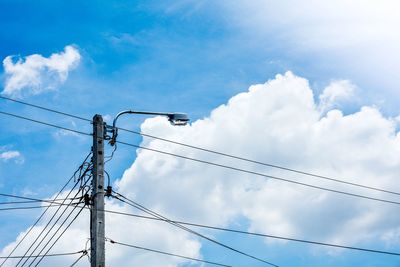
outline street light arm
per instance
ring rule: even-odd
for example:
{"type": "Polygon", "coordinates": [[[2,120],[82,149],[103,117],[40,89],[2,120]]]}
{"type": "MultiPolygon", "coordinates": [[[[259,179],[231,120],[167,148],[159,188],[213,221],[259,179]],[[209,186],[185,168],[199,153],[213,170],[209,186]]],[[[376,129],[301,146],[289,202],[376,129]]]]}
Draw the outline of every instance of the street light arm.
{"type": "Polygon", "coordinates": [[[126,111],[122,111],[118,113],[115,117],[113,121],[113,130],[116,129],[116,123],[119,117],[124,114],[132,114],[135,112],[131,110],[124,110],[126,111]]]}
{"type": "Polygon", "coordinates": [[[116,139],[118,134],[118,128],[116,127],[116,123],[119,117],[124,114],[134,114],[147,115],[164,116],[168,117],[168,119],[172,125],[178,126],[182,126],[187,124],[189,121],[189,119],[187,115],[183,113],[158,112],[138,111],[128,110],[124,110],[126,111],[122,111],[117,114],[113,121],[112,132],[112,137],[110,141],[110,143],[112,146],[116,143],[116,139]]]}

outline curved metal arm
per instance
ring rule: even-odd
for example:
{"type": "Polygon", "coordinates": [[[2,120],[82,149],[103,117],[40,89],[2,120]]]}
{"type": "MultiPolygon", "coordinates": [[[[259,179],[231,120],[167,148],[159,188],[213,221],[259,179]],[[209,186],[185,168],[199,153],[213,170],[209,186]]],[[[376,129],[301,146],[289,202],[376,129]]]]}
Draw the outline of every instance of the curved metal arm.
{"type": "Polygon", "coordinates": [[[128,110],[124,110],[126,111],[122,111],[117,114],[113,121],[112,130],[112,137],[109,143],[113,146],[116,142],[116,140],[118,133],[118,128],[116,127],[116,123],[119,117],[124,114],[134,114],[149,115],[164,116],[168,117],[168,119],[172,125],[178,126],[182,126],[188,124],[189,120],[188,116],[184,113],[178,113],[156,112],[138,111],[128,110]]]}

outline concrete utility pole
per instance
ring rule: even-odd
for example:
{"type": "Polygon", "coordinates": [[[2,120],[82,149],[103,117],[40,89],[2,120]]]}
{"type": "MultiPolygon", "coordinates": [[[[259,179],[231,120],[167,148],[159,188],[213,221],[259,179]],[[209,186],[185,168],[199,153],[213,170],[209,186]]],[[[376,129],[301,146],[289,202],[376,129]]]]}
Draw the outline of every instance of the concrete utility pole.
{"type": "MultiPolygon", "coordinates": [[[[105,267],[105,227],[104,204],[105,191],[104,184],[104,151],[105,129],[105,125],[101,115],[95,115],[93,118],[93,145],[92,149],[93,155],[92,164],[93,162],[92,177],[92,192],[91,201],[92,199],[91,212],[90,231],[91,239],[91,267],[105,267]]],[[[128,110],[118,113],[114,119],[112,129],[112,136],[110,140],[110,143],[113,147],[117,141],[118,129],[116,126],[117,119],[124,114],[134,114],[163,116],[167,117],[171,124],[179,126],[188,124],[189,119],[186,114],[182,113],[150,112],[128,110]]]]}
{"type": "Polygon", "coordinates": [[[104,123],[101,115],[95,115],[93,118],[93,154],[92,187],[92,199],[90,227],[91,243],[91,267],[105,267],[105,227],[104,204],[104,197],[105,193],[104,188],[104,123]]]}

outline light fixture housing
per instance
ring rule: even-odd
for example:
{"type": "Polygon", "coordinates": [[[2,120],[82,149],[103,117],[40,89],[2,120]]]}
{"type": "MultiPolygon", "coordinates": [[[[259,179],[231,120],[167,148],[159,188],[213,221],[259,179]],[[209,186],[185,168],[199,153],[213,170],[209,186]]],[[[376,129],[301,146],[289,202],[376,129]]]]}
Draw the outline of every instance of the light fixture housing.
{"type": "Polygon", "coordinates": [[[182,113],[172,113],[168,115],[167,115],[170,123],[175,126],[182,126],[187,125],[188,121],[189,123],[189,119],[187,115],[188,114],[182,113]]]}

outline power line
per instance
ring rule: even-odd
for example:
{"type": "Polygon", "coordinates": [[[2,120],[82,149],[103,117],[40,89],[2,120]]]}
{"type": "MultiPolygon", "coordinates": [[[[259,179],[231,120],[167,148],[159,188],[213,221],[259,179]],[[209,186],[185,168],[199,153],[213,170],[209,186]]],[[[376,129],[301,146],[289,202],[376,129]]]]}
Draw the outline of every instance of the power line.
{"type": "Polygon", "coordinates": [[[214,154],[231,158],[238,160],[256,164],[278,169],[295,173],[317,178],[331,181],[349,185],[363,188],[376,191],[397,195],[400,195],[399,192],[392,191],[380,188],[347,181],[322,175],[316,174],[278,165],[259,161],[238,156],[226,153],[200,147],[168,139],[159,137],[152,135],[140,132],[122,128],[116,127],[120,130],[135,134],[166,142],[186,147],[214,154]]]}
{"type": "MultiPolygon", "coordinates": [[[[24,210],[35,209],[51,207],[67,206],[71,206],[68,204],[54,203],[53,205],[39,206],[30,206],[18,207],[0,208],[0,211],[19,210],[24,210]]],[[[71,205],[76,205],[80,204],[83,202],[79,202],[75,203],[72,203],[71,205]]]]}
{"type": "MultiPolygon", "coordinates": [[[[75,216],[66,227],[63,231],[53,243],[50,247],[45,253],[39,260],[35,267],[39,265],[40,263],[45,257],[48,253],[54,246],[56,244],[66,231],[72,224],[77,218],[84,209],[86,207],[82,207],[75,216]]],[[[36,256],[35,260],[37,258],[36,256]]],[[[33,264],[33,263],[34,262],[30,263],[33,264]]],[[[30,264],[29,266],[31,266],[30,264]]]]}
{"type": "Polygon", "coordinates": [[[33,122],[44,125],[60,129],[67,131],[72,132],[79,134],[90,136],[92,136],[93,135],[85,132],[84,132],[60,126],[37,120],[14,114],[8,113],[9,112],[0,111],[0,114],[6,115],[21,119],[33,122]]]}
{"type": "MultiPolygon", "coordinates": [[[[42,248],[38,254],[40,255],[42,253],[52,240],[52,239],[56,237],[57,234],[62,228],[69,218],[73,213],[78,206],[74,206],[73,208],[64,220],[59,226],[53,234],[42,248]]],[[[31,266],[33,263],[37,258],[36,256],[32,261],[29,266],[31,266]]],[[[53,245],[54,245],[65,231],[56,239],[56,240],[53,245]]],[[[84,207],[83,208],[82,206],[80,211],[82,211],[84,207]]],[[[51,245],[50,250],[52,247],[51,245]]],[[[77,213],[80,214],[80,212],[77,213]]],[[[47,253],[46,251],[45,255],[47,253]]],[[[38,246],[39,247],[40,243],[38,246]]],[[[50,233],[50,230],[49,231],[50,233]]],[[[44,238],[43,239],[44,241],[44,238]]]]}
{"type": "Polygon", "coordinates": [[[370,200],[388,203],[393,204],[400,205],[400,202],[388,200],[352,193],[347,192],[314,185],[296,181],[280,177],[265,174],[231,166],[221,164],[199,159],[194,158],[160,150],[142,146],[132,144],[120,141],[115,142],[121,144],[128,146],[150,151],[183,159],[214,166],[222,168],[240,172],[254,175],[272,179],[282,181],[299,185],[312,188],[326,191],[345,195],[362,198],[370,200]]]}
{"type": "Polygon", "coordinates": [[[230,265],[227,265],[219,263],[200,259],[186,256],[176,254],[148,248],[143,247],[129,244],[116,241],[113,240],[109,238],[106,238],[106,241],[110,242],[111,244],[115,244],[119,245],[133,248],[142,250],[156,253],[170,256],[177,257],[194,261],[211,264],[212,265],[220,266],[231,267],[230,265]]]}
{"type": "MultiPolygon", "coordinates": [[[[57,210],[54,212],[50,219],[45,226],[36,237],[29,247],[26,251],[24,255],[25,256],[31,249],[36,243],[38,241],[39,241],[38,245],[34,248],[30,254],[31,255],[33,255],[37,249],[47,236],[53,228],[55,224],[50,228],[41,240],[40,239],[45,232],[52,221],[58,213],[62,206],[58,206],[57,210]]],[[[75,185],[72,187],[68,193],[67,198],[68,198],[75,188],[78,185],[79,181],[76,181],[75,185]]],[[[58,221],[68,208],[70,203],[68,203],[67,206],[55,222],[56,224],[58,221]]],[[[29,257],[25,259],[26,260],[22,263],[21,267],[25,265],[29,259],[29,257]]],[[[16,267],[20,264],[23,259],[21,259],[17,262],[16,267]]],[[[79,191],[78,192],[75,196],[75,197],[78,195],[79,191]]],[[[61,203],[63,204],[66,202],[64,201],[61,203]]],[[[39,254],[41,253],[40,251],[39,254]]]]}
{"type": "Polygon", "coordinates": [[[88,251],[83,250],[81,251],[74,252],[56,253],[51,254],[43,255],[45,254],[41,255],[25,256],[16,256],[4,257],[0,256],[0,259],[6,259],[4,258],[15,259],[31,257],[43,256],[48,257],[63,256],[67,256],[79,254],[86,252],[88,251]]]}
{"type": "MultiPolygon", "coordinates": [[[[316,174],[292,168],[281,166],[275,164],[267,163],[230,154],[210,149],[205,148],[176,141],[165,138],[158,137],[153,135],[118,127],[115,128],[127,132],[151,138],[170,143],[206,152],[227,157],[256,164],[300,174],[312,177],[331,181],[345,184],[363,188],[376,191],[397,195],[400,195],[400,193],[393,191],[376,187],[370,186],[335,178],[323,175],[316,174]]],[[[37,105],[14,99],[2,96],[0,98],[40,109],[74,118],[89,122],[92,122],[92,120],[68,113],[52,109],[37,105]]]]}
{"type": "Polygon", "coordinates": [[[81,256],[70,265],[70,267],[72,267],[76,265],[83,257],[88,255],[88,251],[86,250],[84,250],[81,256]]]}
{"type": "MultiPolygon", "coordinates": [[[[27,200],[31,202],[38,202],[53,203],[57,203],[54,201],[67,200],[74,200],[77,198],[61,198],[48,200],[44,199],[41,199],[29,197],[25,197],[11,194],[1,193],[0,192],[0,196],[8,197],[12,198],[23,199],[27,200]]],[[[10,204],[17,203],[15,202],[3,202],[2,203],[6,204],[10,204]]],[[[22,203],[24,202],[16,202],[18,203],[22,203]]],[[[72,181],[73,177],[73,175],[71,178],[72,181]]]]}
{"type": "Polygon", "coordinates": [[[157,218],[165,219],[164,220],[164,221],[185,231],[195,235],[227,249],[247,257],[255,260],[272,266],[279,267],[279,266],[267,261],[247,253],[232,247],[216,240],[206,236],[193,230],[182,225],[177,223],[175,223],[167,218],[139,204],[116,192],[115,192],[118,196],[113,196],[117,199],[125,203],[157,218]],[[123,199],[119,198],[118,195],[119,196],[123,198],[123,199]]]}
{"type": "MultiPolygon", "coordinates": [[[[169,220],[175,223],[202,228],[229,232],[246,235],[277,239],[291,241],[316,245],[326,246],[336,248],[346,249],[374,253],[383,254],[396,256],[400,256],[400,253],[393,252],[373,249],[351,246],[315,241],[280,236],[260,233],[255,232],[251,232],[235,229],[226,228],[195,223],[187,222],[176,220],[169,220]]],[[[105,209],[106,210],[101,210],[107,213],[125,216],[151,220],[162,221],[166,222],[166,220],[159,218],[148,216],[123,212],[112,210],[105,209]]],[[[43,208],[47,206],[38,206],[34,208],[43,208]]],[[[0,257],[0,258],[7,258],[5,257],[0,257]]],[[[19,256],[15,258],[20,258],[19,256]]]]}
{"type": "MultiPolygon", "coordinates": [[[[0,202],[0,205],[4,205],[19,204],[27,204],[41,202],[48,202],[44,200],[29,200],[27,201],[14,201],[4,202],[0,202]]],[[[56,199],[52,201],[57,201],[63,200],[65,199],[56,199]]],[[[55,203],[57,202],[53,202],[55,203]]]]}
{"type": "MultiPolygon", "coordinates": [[[[360,186],[365,188],[393,194],[400,195],[400,193],[385,190],[367,186],[357,184],[317,175],[315,175],[300,171],[273,165],[269,167],[275,167],[280,168],[284,170],[297,172],[298,173],[317,177],[347,184],[351,185],[360,186]]],[[[360,195],[328,189],[328,191],[339,193],[344,193],[348,195],[356,196],[366,198],[372,200],[382,201],[394,204],[400,204],[400,203],[392,201],[384,200],[360,195]]],[[[151,149],[133,145],[128,143],[118,142],[124,144],[134,146],[143,149],[145,149],[162,153],[169,155],[174,155],[186,159],[194,160],[198,162],[207,163],[201,160],[191,158],[162,151],[158,151],[151,149]]],[[[270,176],[245,170],[241,170],[250,173],[284,181],[291,182],[302,185],[307,185],[303,183],[296,182],[288,179],[270,176]]],[[[42,124],[74,132],[81,134],[92,135],[85,133],[62,127],[55,125],[41,122],[42,124]]],[[[217,164],[215,163],[211,165],[228,168],[233,170],[240,171],[239,169],[233,167],[217,164]]],[[[0,111],[0,113],[17,117],[18,118],[24,118],[21,116],[15,115],[8,113],[0,111]]],[[[314,188],[325,190],[324,188],[312,185],[308,185],[314,188]]],[[[308,241],[306,242],[322,245],[326,245],[323,243],[308,241]]],[[[28,119],[29,121],[40,123],[40,122],[32,119],[28,119]]],[[[286,239],[293,241],[300,241],[295,239],[286,239]]],[[[400,254],[394,253],[387,253],[393,255],[398,255],[400,254]]],[[[252,163],[262,164],[262,163],[254,161],[252,163]]],[[[217,152],[216,154],[220,154],[223,155],[224,153],[217,152]]],[[[363,249],[370,252],[374,250],[363,249]]],[[[243,158],[237,157],[235,158],[243,160],[243,158]]],[[[336,247],[344,247],[342,246],[336,245],[336,247]]],[[[39,257],[40,253],[36,256],[39,257]]],[[[213,162],[207,162],[209,164],[213,162]]],[[[343,248],[349,248],[348,246],[343,248]]],[[[62,234],[58,237],[60,238],[62,234]]],[[[80,211],[82,211],[83,207],[82,208],[80,211]]],[[[170,220],[167,221],[171,222],[170,220]]],[[[39,262],[43,259],[42,258],[39,262]]]]}
{"type": "MultiPolygon", "coordinates": [[[[55,236],[65,223],[72,214],[77,207],[77,205],[73,205],[71,200],[62,212],[54,222],[53,224],[47,232],[42,238],[41,240],[36,246],[31,253],[31,255],[37,250],[44,241],[48,235],[56,225],[58,221],[59,221],[70,206],[74,206],[70,212],[61,224],[56,230],[53,235],[52,235],[38,254],[42,253],[42,252],[55,236]]],[[[50,219],[49,221],[35,240],[29,248],[27,252],[28,252],[42,234],[43,233],[44,233],[46,229],[52,221],[55,216],[58,212],[60,210],[61,206],[60,206],[53,215],[50,219]]],[[[71,189],[67,196],[68,197],[73,191],[75,187],[85,176],[90,167],[90,164],[77,180],[75,186],[71,189]]],[[[81,192],[81,191],[88,181],[87,179],[82,188],[82,184],[80,188],[76,193],[74,197],[75,199],[81,192]]],[[[21,266],[21,267],[25,265],[28,261],[26,259],[25,261],[21,266]]],[[[32,262],[28,265],[31,266],[36,259],[35,257],[32,262]]]]}
{"type": "MultiPolygon", "coordinates": [[[[120,141],[117,141],[117,143],[154,152],[196,162],[236,171],[263,177],[295,184],[303,186],[326,191],[365,199],[381,202],[393,204],[400,205],[400,202],[382,199],[380,198],[370,197],[363,195],[342,191],[314,185],[296,181],[280,177],[269,175],[264,174],[252,171],[230,166],[199,159],[193,158],[164,151],[147,147],[132,144],[120,141]]],[[[25,117],[0,111],[0,114],[4,114],[18,118],[27,120],[38,123],[76,133],[91,136],[91,134],[86,133],[78,131],[48,123],[30,119],[25,117]]]]}
{"type": "MultiPolygon", "coordinates": [[[[383,254],[396,256],[400,256],[400,253],[393,252],[366,248],[351,246],[336,244],[321,242],[317,241],[313,241],[302,239],[293,238],[266,234],[254,232],[250,232],[241,230],[219,227],[202,224],[181,221],[175,220],[169,220],[175,223],[202,228],[221,231],[229,232],[239,234],[269,238],[290,241],[310,244],[330,247],[344,249],[373,253],[383,254]]],[[[148,216],[110,210],[105,209],[104,212],[108,213],[126,216],[150,220],[162,221],[166,222],[167,220],[159,218],[148,216]]]]}
{"type": "MultiPolygon", "coordinates": [[[[9,258],[15,251],[30,233],[43,217],[47,212],[50,207],[47,207],[34,223],[29,229],[15,246],[12,250],[0,265],[0,267],[2,267],[9,258]]],[[[82,168],[84,164],[91,154],[91,151],[86,157],[83,162],[69,179],[59,191],[54,198],[55,199],[59,198],[58,197],[67,186],[72,180],[75,176],[78,171],[82,168]]],[[[0,195],[10,197],[29,200],[38,200],[36,199],[24,197],[18,197],[13,195],[1,193],[0,195]]]]}
{"type": "Polygon", "coordinates": [[[3,99],[15,102],[21,104],[36,108],[47,111],[70,117],[78,119],[85,121],[91,122],[91,120],[84,118],[79,116],[73,115],[69,113],[58,111],[54,109],[47,108],[42,106],[33,104],[26,102],[18,100],[3,96],[0,96],[1,99],[3,99]]]}
{"type": "MultiPolygon", "coordinates": [[[[45,255],[50,252],[50,251],[71,225],[85,208],[86,206],[86,202],[85,205],[81,207],[81,208],[75,216],[64,229],[61,233],[45,253],[45,255]]],[[[40,254],[46,247],[56,235],[58,232],[66,222],[71,215],[78,206],[76,204],[70,213],[64,220],[58,228],[53,235],[47,242],[47,243],[42,249],[39,253],[40,254]]],[[[87,172],[86,171],[90,170],[91,166],[90,163],[87,168],[84,172],[80,174],[80,176],[79,180],[81,180],[82,181],[85,177],[87,172]]],[[[86,186],[86,184],[90,179],[90,175],[89,177],[83,184],[81,183],[80,191],[81,189],[83,193],[86,186]]],[[[44,258],[44,256],[42,256],[39,260],[37,264],[34,266],[38,266],[40,263],[44,258]]],[[[31,266],[37,258],[36,256],[29,266],[31,266]]],[[[83,254],[82,257],[84,256],[83,254]]]]}

